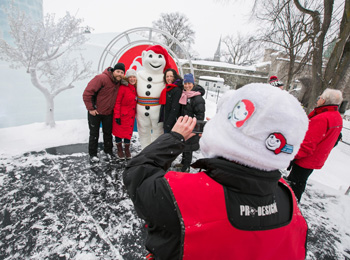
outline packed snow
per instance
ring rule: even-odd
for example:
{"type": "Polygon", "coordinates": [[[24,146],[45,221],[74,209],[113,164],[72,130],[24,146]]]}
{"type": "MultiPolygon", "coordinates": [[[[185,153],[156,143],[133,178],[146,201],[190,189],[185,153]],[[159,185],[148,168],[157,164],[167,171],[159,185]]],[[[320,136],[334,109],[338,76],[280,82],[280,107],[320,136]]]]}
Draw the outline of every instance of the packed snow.
{"type": "MultiPolygon", "coordinates": [[[[329,251],[330,246],[334,246],[336,250],[329,253],[336,259],[349,259],[350,249],[350,195],[344,195],[350,184],[349,164],[350,156],[350,145],[341,141],[332,151],[324,167],[320,170],[315,170],[309,179],[308,186],[300,205],[302,212],[307,219],[309,227],[310,244],[307,259],[321,259],[319,254],[329,251]],[[325,241],[320,242],[321,236],[325,241]],[[334,244],[334,240],[339,241],[334,244]],[[335,238],[330,239],[333,235],[335,238]]],[[[39,167],[43,159],[49,159],[53,155],[45,154],[41,155],[40,152],[47,148],[73,144],[86,144],[88,140],[88,125],[86,119],[58,121],[55,128],[51,128],[41,123],[37,123],[0,129],[0,167],[5,170],[0,171],[0,186],[4,189],[6,174],[14,167],[20,165],[25,168],[35,166],[39,167]],[[37,157],[27,156],[25,160],[20,159],[24,153],[38,151],[40,159],[40,163],[37,157]]],[[[85,251],[79,248],[86,248],[84,240],[76,242],[69,240],[64,242],[71,245],[76,243],[77,251],[73,259],[98,259],[97,253],[85,251]]],[[[110,235],[104,233],[102,229],[98,228],[100,237],[110,246],[111,254],[119,259],[123,259],[119,253],[122,249],[118,246],[114,247],[110,235]]],[[[217,93],[210,93],[206,99],[207,117],[213,117],[216,110],[217,93]]],[[[126,226],[122,223],[113,223],[114,227],[114,233],[124,234],[133,232],[131,226],[126,226]]],[[[344,141],[349,142],[350,122],[344,119],[344,125],[347,129],[343,129],[344,141]]],[[[127,211],[132,210],[132,204],[126,197],[121,206],[127,211]]],[[[44,251],[36,255],[41,257],[48,256],[49,252],[44,251]]],[[[133,146],[140,147],[135,133],[133,146]]],[[[75,194],[75,186],[70,186],[69,190],[75,194]]],[[[141,224],[134,217],[130,217],[133,222],[141,224]]],[[[194,158],[202,157],[200,152],[195,154],[194,158]]],[[[82,161],[87,159],[77,154],[78,162],[80,157],[82,161]]],[[[58,170],[59,166],[54,165],[52,171],[58,170]]],[[[56,223],[53,223],[53,229],[57,230],[56,223]]],[[[94,218],[90,215],[82,218],[94,218]]],[[[37,198],[32,198],[31,203],[37,198]]],[[[83,161],[81,165],[87,165],[83,161]]],[[[143,245],[136,245],[142,248],[143,245]]]]}

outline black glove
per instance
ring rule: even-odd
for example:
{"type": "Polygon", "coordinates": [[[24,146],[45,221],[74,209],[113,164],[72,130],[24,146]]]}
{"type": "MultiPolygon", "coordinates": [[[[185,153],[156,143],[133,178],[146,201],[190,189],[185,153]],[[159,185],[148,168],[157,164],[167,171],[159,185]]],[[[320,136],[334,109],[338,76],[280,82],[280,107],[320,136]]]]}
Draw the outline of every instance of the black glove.
{"type": "Polygon", "coordinates": [[[296,160],[292,160],[289,165],[287,169],[289,172],[291,170],[294,164],[294,161],[296,160]]]}
{"type": "Polygon", "coordinates": [[[115,120],[118,125],[121,125],[121,119],[120,118],[116,118],[115,120]]]}

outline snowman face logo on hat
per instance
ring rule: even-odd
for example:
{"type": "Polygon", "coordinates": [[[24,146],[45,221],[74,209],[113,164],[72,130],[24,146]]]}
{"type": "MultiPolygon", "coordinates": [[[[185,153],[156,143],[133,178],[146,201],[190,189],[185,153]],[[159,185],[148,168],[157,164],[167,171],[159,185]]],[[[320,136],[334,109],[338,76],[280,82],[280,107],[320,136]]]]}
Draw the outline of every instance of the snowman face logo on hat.
{"type": "Polygon", "coordinates": [[[228,118],[233,125],[238,128],[242,126],[251,116],[255,110],[255,106],[254,105],[250,100],[244,99],[238,102],[230,113],[228,114],[228,118]]]}
{"type": "Polygon", "coordinates": [[[282,153],[280,152],[291,154],[293,151],[293,145],[287,144],[287,141],[283,134],[279,133],[273,133],[269,135],[265,142],[266,148],[271,151],[273,151],[276,155],[282,153]]]}
{"type": "Polygon", "coordinates": [[[267,149],[271,150],[272,151],[276,154],[280,153],[282,148],[284,147],[286,143],[286,139],[285,138],[282,134],[278,133],[272,133],[274,134],[270,134],[266,140],[265,144],[266,144],[267,149]]]}

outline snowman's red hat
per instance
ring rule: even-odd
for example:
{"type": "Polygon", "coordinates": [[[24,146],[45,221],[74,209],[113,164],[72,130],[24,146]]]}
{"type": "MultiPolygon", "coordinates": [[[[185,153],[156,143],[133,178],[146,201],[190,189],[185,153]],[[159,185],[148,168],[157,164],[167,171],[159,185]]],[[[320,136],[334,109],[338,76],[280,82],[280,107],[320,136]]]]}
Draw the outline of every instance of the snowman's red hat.
{"type": "Polygon", "coordinates": [[[144,51],[149,51],[151,50],[155,53],[163,55],[165,59],[166,63],[165,67],[164,68],[163,72],[168,69],[171,68],[169,61],[169,55],[166,49],[159,45],[154,45],[149,47],[144,51]]]}

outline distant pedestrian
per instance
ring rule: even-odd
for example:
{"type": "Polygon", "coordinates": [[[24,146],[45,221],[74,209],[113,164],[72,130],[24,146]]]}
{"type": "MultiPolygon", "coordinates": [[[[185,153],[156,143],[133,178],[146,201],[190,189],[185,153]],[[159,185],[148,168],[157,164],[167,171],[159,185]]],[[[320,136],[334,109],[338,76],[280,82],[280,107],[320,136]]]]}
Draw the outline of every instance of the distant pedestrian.
{"type": "Polygon", "coordinates": [[[291,170],[290,175],[286,178],[290,181],[290,185],[294,192],[299,202],[304,191],[305,191],[306,183],[313,170],[322,168],[332,149],[336,144],[341,133],[343,120],[338,110],[342,100],[342,94],[340,90],[331,89],[327,88],[317,100],[316,108],[308,115],[309,119],[309,127],[303,142],[291,165],[291,170]]]}
{"type": "Polygon", "coordinates": [[[272,85],[272,86],[280,88],[282,91],[284,86],[283,82],[279,81],[277,77],[278,76],[271,76],[269,80],[270,85],[272,85]]]}
{"type": "MultiPolygon", "coordinates": [[[[89,134],[89,153],[91,162],[98,162],[99,160],[97,155],[100,126],[102,124],[103,137],[104,143],[104,151],[108,159],[114,158],[113,152],[112,129],[113,110],[120,85],[122,84],[122,79],[125,72],[125,67],[123,63],[118,63],[113,67],[106,68],[103,73],[96,76],[89,82],[83,93],[83,100],[88,111],[88,120],[90,133],[89,134]]],[[[128,84],[124,80],[124,84],[128,84]]]]}
{"type": "Polygon", "coordinates": [[[163,122],[164,133],[169,133],[176,122],[181,113],[181,105],[179,102],[182,93],[183,87],[182,79],[174,69],[167,69],[164,73],[163,79],[165,84],[165,87],[162,92],[160,96],[159,102],[162,106],[160,112],[160,122],[163,122]]]}
{"type": "Polygon", "coordinates": [[[133,132],[136,111],[137,97],[136,89],[137,83],[137,72],[133,69],[129,69],[126,73],[126,78],[128,82],[128,86],[121,85],[119,90],[114,109],[113,124],[113,128],[112,132],[115,137],[116,144],[117,148],[117,155],[119,159],[131,159],[130,147],[130,143],[133,132]],[[123,141],[124,143],[124,151],[123,148],[123,141]]]}

